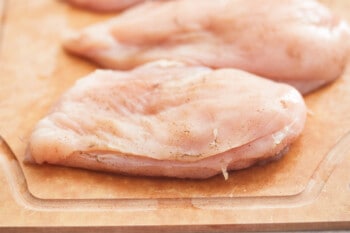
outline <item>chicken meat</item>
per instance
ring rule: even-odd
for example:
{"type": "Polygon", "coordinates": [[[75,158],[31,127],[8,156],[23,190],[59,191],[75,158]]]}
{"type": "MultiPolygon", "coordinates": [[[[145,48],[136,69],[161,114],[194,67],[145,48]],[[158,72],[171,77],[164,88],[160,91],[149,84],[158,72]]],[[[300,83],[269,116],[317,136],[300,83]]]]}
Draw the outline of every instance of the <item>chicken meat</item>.
{"type": "Polygon", "coordinates": [[[240,0],[179,0],[175,1],[152,1],[141,4],[108,21],[93,25],[69,35],[64,44],[66,49],[73,53],[89,59],[107,68],[118,69],[129,69],[144,63],[160,59],[172,59],[195,65],[202,65],[214,68],[234,68],[241,69],[260,76],[291,84],[304,94],[313,90],[339,77],[344,69],[348,52],[349,30],[347,24],[329,11],[326,7],[313,0],[256,0],[252,1],[240,0]]]}
{"type": "Polygon", "coordinates": [[[185,178],[207,178],[222,172],[227,178],[227,171],[245,168],[262,161],[267,161],[285,153],[290,144],[295,141],[302,131],[306,116],[306,108],[302,97],[296,89],[286,84],[281,84],[235,69],[213,69],[201,66],[191,66],[178,62],[162,60],[143,65],[130,71],[99,70],[80,80],[64,94],[49,114],[38,123],[31,136],[27,152],[27,161],[54,164],[127,174],[150,176],[163,176],[185,178]]]}
{"type": "Polygon", "coordinates": [[[120,11],[137,4],[142,2],[146,0],[64,0],[67,2],[73,5],[84,8],[96,11],[120,11]]]}

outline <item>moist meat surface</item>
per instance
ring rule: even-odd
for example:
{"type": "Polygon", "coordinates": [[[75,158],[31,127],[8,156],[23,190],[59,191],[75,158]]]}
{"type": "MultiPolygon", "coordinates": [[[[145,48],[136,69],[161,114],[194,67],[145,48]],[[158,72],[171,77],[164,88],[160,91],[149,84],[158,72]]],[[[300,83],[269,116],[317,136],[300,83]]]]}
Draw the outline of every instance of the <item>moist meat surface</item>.
{"type": "Polygon", "coordinates": [[[129,69],[150,61],[161,59],[177,60],[190,64],[207,66],[213,68],[238,68],[271,79],[288,83],[294,86],[303,93],[313,90],[335,79],[340,76],[346,63],[346,58],[349,51],[349,30],[346,23],[334,15],[324,6],[313,0],[256,0],[252,1],[240,0],[178,0],[174,1],[152,1],[141,4],[108,21],[88,27],[69,36],[65,42],[66,49],[78,55],[91,59],[104,67],[118,69],[129,69]]]}
{"type": "Polygon", "coordinates": [[[225,69],[213,70],[207,67],[191,66],[176,62],[166,61],[160,61],[147,64],[131,71],[98,71],[80,80],[64,94],[49,114],[38,123],[31,136],[27,155],[27,159],[37,163],[47,163],[138,175],[161,176],[169,176],[185,178],[206,178],[228,170],[245,168],[254,164],[258,161],[266,160],[280,154],[296,139],[303,129],[306,115],[305,105],[299,92],[289,85],[276,83],[235,69],[225,69]]]}

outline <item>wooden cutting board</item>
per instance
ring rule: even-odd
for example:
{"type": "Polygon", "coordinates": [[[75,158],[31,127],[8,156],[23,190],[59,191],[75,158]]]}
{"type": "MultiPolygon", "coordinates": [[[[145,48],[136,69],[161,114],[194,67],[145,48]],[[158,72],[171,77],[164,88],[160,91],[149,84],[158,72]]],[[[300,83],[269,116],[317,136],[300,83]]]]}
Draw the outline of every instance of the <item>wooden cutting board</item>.
{"type": "MultiPolygon", "coordinates": [[[[230,173],[227,182],[220,176],[205,180],[183,180],[164,178],[131,177],[46,165],[42,166],[26,165],[22,162],[30,133],[37,121],[43,117],[58,97],[78,79],[96,69],[93,64],[65,53],[61,47],[62,38],[69,30],[83,27],[109,18],[114,14],[98,14],[77,9],[55,0],[1,0],[0,5],[1,14],[0,43],[0,133],[3,140],[0,140],[0,231],[9,230],[13,232],[27,230],[47,231],[48,226],[51,230],[84,232],[87,228],[114,231],[152,232],[162,230],[171,232],[184,231],[193,232],[243,230],[350,229],[350,70],[348,69],[341,78],[332,84],[305,97],[310,112],[304,132],[288,153],[281,160],[268,164],[230,173]]],[[[350,21],[350,0],[322,0],[340,15],[350,21]]]]}

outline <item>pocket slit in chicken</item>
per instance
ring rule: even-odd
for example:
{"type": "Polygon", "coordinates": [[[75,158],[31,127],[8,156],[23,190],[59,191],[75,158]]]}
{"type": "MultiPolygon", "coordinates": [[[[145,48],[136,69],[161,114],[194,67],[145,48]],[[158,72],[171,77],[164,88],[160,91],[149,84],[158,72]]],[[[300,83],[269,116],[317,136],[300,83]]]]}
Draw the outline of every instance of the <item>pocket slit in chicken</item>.
{"type": "Polygon", "coordinates": [[[130,71],[97,71],[79,81],[63,95],[48,115],[39,122],[32,133],[27,153],[27,160],[40,164],[45,163],[134,175],[188,178],[206,178],[222,173],[227,179],[227,171],[246,168],[262,161],[268,161],[284,154],[288,148],[298,137],[303,129],[306,116],[306,108],[302,97],[296,89],[286,84],[281,84],[235,69],[213,69],[200,66],[189,66],[183,63],[163,60],[143,65],[130,71]]]}

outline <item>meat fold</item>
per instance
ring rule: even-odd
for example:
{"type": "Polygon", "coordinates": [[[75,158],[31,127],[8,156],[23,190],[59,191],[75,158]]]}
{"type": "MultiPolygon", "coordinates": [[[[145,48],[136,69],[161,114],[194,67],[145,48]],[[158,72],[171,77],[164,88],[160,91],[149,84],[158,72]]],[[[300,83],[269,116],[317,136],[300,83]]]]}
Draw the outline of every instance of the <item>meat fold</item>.
{"type": "Polygon", "coordinates": [[[221,69],[215,70],[200,66],[189,66],[179,62],[162,60],[142,66],[130,71],[117,71],[99,70],[80,80],[60,98],[49,114],[37,124],[31,136],[27,152],[27,160],[38,164],[47,163],[126,174],[150,176],[163,176],[185,178],[207,178],[222,172],[227,178],[227,171],[241,169],[251,166],[261,161],[267,161],[286,152],[290,144],[295,141],[302,131],[306,116],[306,108],[302,97],[298,91],[289,85],[281,84],[235,69],[221,69]]]}

